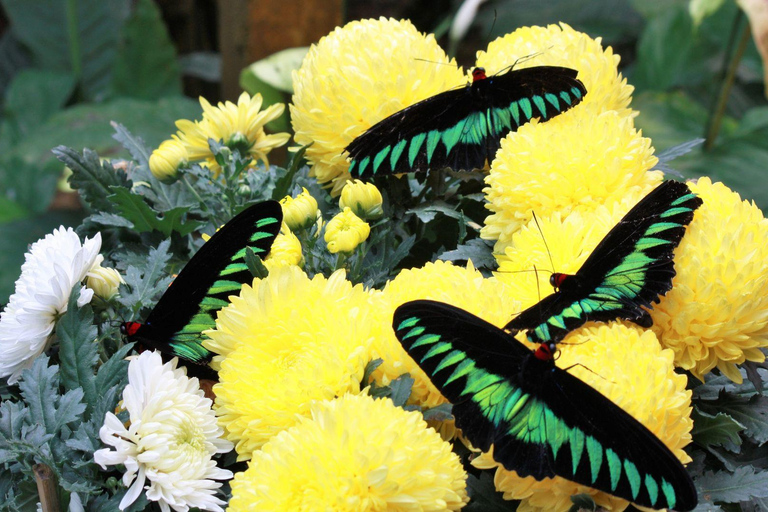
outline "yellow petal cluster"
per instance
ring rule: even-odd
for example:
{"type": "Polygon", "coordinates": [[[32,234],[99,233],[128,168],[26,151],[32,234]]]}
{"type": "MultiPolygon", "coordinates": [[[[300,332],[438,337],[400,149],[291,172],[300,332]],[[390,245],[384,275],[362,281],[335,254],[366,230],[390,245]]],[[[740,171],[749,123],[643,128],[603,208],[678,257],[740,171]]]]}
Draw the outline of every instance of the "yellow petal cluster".
{"type": "Polygon", "coordinates": [[[304,187],[302,193],[295,197],[287,196],[280,200],[283,213],[284,221],[291,230],[296,230],[305,229],[311,226],[317,220],[318,204],[315,198],[304,187]]]}
{"type": "Polygon", "coordinates": [[[650,139],[644,137],[634,128],[632,119],[612,111],[595,114],[580,106],[545,123],[533,122],[525,125],[502,140],[501,147],[486,179],[487,208],[493,212],[485,221],[481,234],[482,238],[496,241],[495,252],[502,253],[510,241],[512,234],[531,219],[534,212],[538,217],[546,217],[557,211],[564,216],[576,209],[593,209],[629,196],[643,196],[659,184],[663,176],[660,171],[649,171],[657,162],[650,139]]]}
{"type": "Polygon", "coordinates": [[[278,267],[290,265],[301,266],[303,262],[302,246],[298,238],[288,227],[285,222],[280,231],[275,239],[267,256],[263,262],[267,269],[271,271],[278,267]]]}
{"type": "Polygon", "coordinates": [[[370,234],[370,225],[355,215],[352,211],[350,207],[345,207],[342,212],[333,217],[326,225],[324,238],[330,253],[351,253],[356,247],[367,239],[370,234]]]}
{"type": "Polygon", "coordinates": [[[495,279],[487,279],[469,263],[465,268],[448,262],[436,261],[419,268],[402,270],[383,290],[383,303],[380,308],[382,333],[373,343],[374,356],[382,359],[383,363],[373,374],[374,380],[385,385],[391,380],[407,372],[415,379],[410,401],[427,409],[447,402],[424,372],[405,351],[392,330],[392,317],[396,308],[406,302],[419,299],[429,299],[448,303],[466,310],[498,326],[504,325],[511,317],[512,313],[519,311],[519,304],[505,289],[504,285],[495,279]]]}
{"type": "Polygon", "coordinates": [[[214,359],[214,367],[219,367],[219,382],[213,389],[216,395],[215,410],[228,439],[235,443],[240,460],[245,460],[276,434],[296,424],[298,416],[308,416],[312,400],[326,400],[348,393],[359,393],[365,366],[371,358],[369,348],[373,339],[379,336],[374,304],[377,293],[364,290],[361,284],[354,286],[346,279],[343,271],[338,271],[329,278],[318,275],[311,279],[296,265],[274,268],[266,279],[254,280],[253,287],[243,286],[239,297],[232,297],[231,304],[219,312],[216,329],[205,333],[211,338],[203,343],[206,347],[220,355],[214,359]]]}
{"type": "Polygon", "coordinates": [[[172,138],[162,142],[158,148],[151,154],[149,161],[149,167],[152,174],[158,179],[164,182],[171,182],[177,177],[179,167],[187,163],[189,159],[185,145],[182,142],[176,135],[172,135],[172,138]]]}
{"type": "Polygon", "coordinates": [[[276,147],[284,145],[291,137],[286,133],[280,133],[267,135],[264,130],[264,125],[280,116],[286,107],[282,104],[275,104],[261,111],[262,99],[260,94],[252,96],[244,92],[239,98],[236,104],[228,101],[214,107],[204,98],[200,96],[200,102],[203,109],[203,117],[201,121],[179,120],[175,123],[179,130],[178,136],[184,146],[191,161],[204,161],[206,165],[216,176],[222,171],[210,150],[208,139],[222,141],[227,147],[238,150],[244,156],[249,155],[253,160],[252,167],[260,160],[268,167],[267,154],[276,147]]]}
{"type": "MultiPolygon", "coordinates": [[[[683,449],[691,440],[691,392],[686,389],[687,377],[675,373],[672,350],[662,348],[652,331],[613,322],[608,324],[591,324],[573,332],[560,344],[561,355],[556,364],[561,368],[571,367],[568,371],[603,394],[647,427],[684,463],[691,461],[683,449]]],[[[570,495],[589,493],[598,505],[614,511],[624,510],[628,505],[626,501],[558,477],[537,481],[531,477],[521,478],[515,472],[506,470],[492,459],[492,450],[473,460],[473,465],[482,469],[496,468],[495,483],[497,490],[503,492],[505,499],[522,499],[518,512],[568,511],[571,507],[570,495]]]]}
{"type": "Polygon", "coordinates": [[[514,64],[516,69],[546,65],[567,67],[578,70],[578,77],[584,84],[588,92],[580,106],[594,114],[610,110],[618,111],[621,117],[633,116],[629,106],[634,87],[628,84],[617,68],[620,57],[614,54],[611,47],[603,49],[600,38],[593,39],[586,34],[575,30],[565,23],[557,25],[523,27],[490,43],[486,52],[477,53],[477,66],[484,67],[489,75],[503,71],[514,64]]]}
{"type": "Polygon", "coordinates": [[[312,143],[305,155],[310,164],[312,174],[321,183],[332,187],[331,195],[338,196],[349,177],[345,148],[352,140],[379,121],[404,108],[436,94],[466,83],[464,74],[436,43],[434,36],[421,33],[408,21],[381,18],[351,22],[331,33],[312,46],[301,67],[293,76],[294,91],[293,103],[290,107],[296,142],[301,145],[312,143]]]}
{"type": "Polygon", "coordinates": [[[342,190],[339,205],[342,210],[348,207],[359,217],[364,220],[370,220],[377,219],[383,215],[383,211],[382,207],[383,199],[381,193],[373,183],[366,183],[360,180],[349,180],[342,190]]]}
{"type": "Polygon", "coordinates": [[[765,355],[759,348],[768,346],[768,222],[756,204],[741,200],[740,196],[721,183],[714,183],[708,178],[700,178],[697,183],[691,183],[691,189],[701,197],[703,202],[675,253],[675,267],[677,274],[673,280],[673,288],[651,312],[654,323],[653,328],[663,345],[674,350],[676,364],[690,371],[700,379],[716,366],[732,380],[740,383],[743,379],[736,366],[746,360],[763,362],[765,355]]]}
{"type": "Polygon", "coordinates": [[[393,405],[390,399],[376,400],[367,395],[346,395],[336,400],[316,403],[311,407],[311,419],[304,418],[294,427],[279,434],[255,454],[247,471],[237,474],[232,483],[232,496],[228,510],[235,512],[249,510],[272,511],[304,510],[308,511],[331,510],[341,512],[376,511],[433,511],[460,510],[467,502],[466,475],[458,458],[434,430],[428,427],[419,413],[406,411],[393,405]]]}

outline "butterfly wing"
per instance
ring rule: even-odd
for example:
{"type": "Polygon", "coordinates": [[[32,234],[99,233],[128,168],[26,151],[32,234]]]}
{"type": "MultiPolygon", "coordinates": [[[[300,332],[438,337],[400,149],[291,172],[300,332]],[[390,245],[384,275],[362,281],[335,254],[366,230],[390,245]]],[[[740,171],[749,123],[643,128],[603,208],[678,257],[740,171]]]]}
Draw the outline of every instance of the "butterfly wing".
{"type": "Polygon", "coordinates": [[[588,321],[607,321],[623,318],[649,326],[650,318],[643,308],[649,307],[670,289],[675,272],[673,258],[675,250],[701,201],[683,182],[667,181],[660,185],[645,197],[622,218],[601,241],[575,275],[567,278],[559,291],[525,311],[508,323],[506,328],[514,331],[526,329],[530,340],[536,342],[559,341],[569,332],[588,321]]]}
{"type": "Polygon", "coordinates": [[[202,340],[207,338],[201,332],[215,327],[215,313],[230,303],[228,297],[239,292],[243,284],[251,282],[253,278],[245,262],[246,247],[250,247],[257,257],[265,258],[282,224],[282,209],[277,201],[264,201],[248,208],[232,219],[209,239],[191,259],[170,285],[146,320],[130,338],[139,341],[146,346],[193,363],[204,365],[211,361],[213,354],[202,346],[202,340]]]}
{"type": "Polygon", "coordinates": [[[493,444],[495,460],[521,475],[541,479],[557,475],[648,507],[689,510],[695,507],[697,499],[693,484],[684,467],[659,439],[635,419],[591,387],[547,361],[540,361],[527,349],[502,330],[458,308],[430,301],[414,301],[403,305],[396,310],[393,321],[395,333],[408,353],[430,377],[432,381],[452,403],[457,426],[474,446],[486,452],[493,444]]]}
{"type": "Polygon", "coordinates": [[[438,94],[401,110],[379,122],[357,138],[346,148],[351,160],[349,171],[353,176],[368,178],[378,174],[402,173],[449,167],[455,170],[470,170],[483,167],[487,159],[493,159],[503,137],[534,117],[547,120],[577,104],[586,92],[582,83],[575,78],[578,71],[566,68],[542,66],[518,70],[476,81],[470,85],[438,94]]]}

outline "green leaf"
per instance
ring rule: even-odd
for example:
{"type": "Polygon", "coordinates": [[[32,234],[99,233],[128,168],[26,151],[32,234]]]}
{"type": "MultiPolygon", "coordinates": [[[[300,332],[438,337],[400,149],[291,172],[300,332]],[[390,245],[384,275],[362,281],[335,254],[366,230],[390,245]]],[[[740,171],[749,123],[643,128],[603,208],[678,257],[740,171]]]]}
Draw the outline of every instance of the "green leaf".
{"type": "Polygon", "coordinates": [[[454,418],[452,414],[452,405],[449,403],[445,403],[422,411],[424,419],[428,421],[432,420],[437,421],[446,421],[451,420],[454,418]]]}
{"type": "Polygon", "coordinates": [[[370,360],[367,364],[365,368],[363,377],[361,381],[363,386],[368,386],[371,376],[380,365],[383,364],[383,359],[379,358],[375,358],[377,359],[370,360]]]}
{"type": "Polygon", "coordinates": [[[121,215],[110,213],[98,213],[90,216],[83,221],[86,222],[91,222],[104,226],[133,228],[133,223],[121,215]]]}
{"type": "Polygon", "coordinates": [[[726,414],[720,413],[714,416],[700,411],[694,408],[692,416],[694,422],[694,426],[691,433],[695,442],[704,447],[729,445],[738,446],[742,443],[739,434],[745,427],[726,414]]]}
{"type": "Polygon", "coordinates": [[[453,206],[441,200],[428,203],[423,203],[407,211],[408,214],[414,214],[425,224],[430,222],[435,219],[438,213],[440,213],[448,217],[459,220],[461,219],[461,212],[457,211],[453,206]]]}
{"type": "MultiPolygon", "coordinates": [[[[2,104],[2,100],[8,87],[17,74],[23,69],[30,65],[28,53],[24,49],[18,40],[13,36],[9,30],[5,30],[0,37],[0,104],[2,104]]],[[[4,150],[6,141],[0,136],[0,150],[4,150]]]]}
{"type": "Polygon", "coordinates": [[[695,26],[699,26],[705,18],[711,15],[719,9],[726,0],[690,0],[689,7],[689,13],[695,26]]]}
{"type": "Polygon", "coordinates": [[[148,166],[150,157],[152,152],[141,137],[135,136],[125,128],[122,124],[112,121],[111,124],[115,131],[113,138],[122,144],[123,147],[130,153],[134,160],[136,160],[140,166],[148,166]]]}
{"type": "Polygon", "coordinates": [[[140,98],[148,100],[170,95],[178,95],[182,93],[180,70],[175,51],[157,5],[151,0],[138,0],[134,5],[134,9],[122,31],[122,39],[114,65],[112,88],[117,95],[140,98]]]}
{"type": "Polygon", "coordinates": [[[107,389],[114,387],[123,387],[127,379],[127,373],[128,361],[125,361],[125,357],[133,347],[133,343],[129,343],[122,347],[114,354],[101,366],[100,366],[96,375],[96,388],[100,390],[107,389]]]}
{"type": "Polygon", "coordinates": [[[588,494],[579,494],[571,496],[571,500],[573,505],[568,512],[577,512],[581,510],[585,510],[594,511],[598,508],[592,497],[588,494]]]}
{"type": "Polygon", "coordinates": [[[31,213],[41,213],[47,211],[55,192],[57,182],[61,174],[62,166],[53,160],[41,165],[31,164],[14,155],[10,154],[4,158],[0,157],[0,190],[2,190],[6,200],[15,203],[15,210],[22,209],[31,213]]]}
{"type": "Polygon", "coordinates": [[[717,502],[733,503],[749,500],[753,497],[762,498],[768,497],[768,471],[759,471],[751,466],[738,468],[732,473],[723,471],[713,472],[708,472],[696,480],[696,486],[700,493],[706,495],[710,501],[717,502]]]}
{"type": "Polygon", "coordinates": [[[153,297],[166,289],[171,280],[170,276],[165,275],[165,269],[172,256],[169,252],[170,240],[164,240],[156,248],[150,249],[143,270],[133,266],[128,266],[124,280],[126,284],[121,287],[118,302],[137,311],[141,307],[145,307],[153,304],[153,297]]]}
{"type": "Polygon", "coordinates": [[[31,367],[23,372],[19,385],[21,393],[30,410],[30,419],[32,423],[42,425],[46,433],[56,435],[65,424],[80,420],[86,406],[82,403],[83,393],[81,389],[71,390],[60,396],[58,392],[59,381],[57,365],[48,366],[48,356],[42,355],[37,358],[31,367]]]}
{"type": "Polygon", "coordinates": [[[13,34],[30,52],[33,62],[37,67],[69,73],[78,76],[80,89],[85,99],[99,99],[109,92],[112,68],[114,63],[120,30],[128,10],[129,1],[125,0],[81,0],[69,2],[58,0],[38,0],[31,2],[24,0],[2,0],[2,4],[11,22],[10,27],[13,34]],[[68,13],[70,7],[75,9],[68,13]]]}
{"type": "Polygon", "coordinates": [[[261,81],[280,91],[293,95],[293,87],[292,72],[299,69],[303,61],[309,50],[309,47],[297,47],[279,51],[265,58],[255,62],[246,68],[241,73],[241,84],[248,81],[252,77],[261,81]]]}
{"type": "MultiPolygon", "coordinates": [[[[632,107],[640,112],[635,121],[638,130],[642,130],[644,136],[651,138],[656,149],[662,151],[685,143],[704,135],[704,128],[708,115],[706,109],[683,92],[666,93],[654,92],[642,92],[633,98],[632,107]]],[[[726,130],[734,126],[734,120],[726,119],[726,130]]]]}
{"type": "Polygon", "coordinates": [[[750,398],[723,394],[716,402],[711,405],[714,409],[730,416],[745,427],[744,435],[754,440],[760,444],[768,442],[768,396],[755,395],[750,398]]]}
{"type": "Polygon", "coordinates": [[[509,512],[511,509],[510,502],[503,499],[503,494],[496,490],[492,473],[484,470],[479,477],[472,474],[467,475],[467,492],[470,498],[469,504],[462,510],[466,512],[509,512]]]}
{"type": "Polygon", "coordinates": [[[15,76],[8,89],[5,99],[5,106],[3,114],[3,121],[7,123],[2,132],[4,137],[11,137],[14,142],[34,134],[33,130],[43,123],[55,113],[62,109],[73,92],[75,84],[73,76],[67,73],[46,70],[28,69],[20,72],[15,76]]]}
{"type": "Polygon", "coordinates": [[[410,396],[413,385],[415,381],[408,373],[402,375],[391,381],[389,387],[391,391],[390,397],[396,406],[401,407],[405,405],[410,396]]]}
{"type": "Polygon", "coordinates": [[[479,238],[469,240],[466,244],[460,245],[454,250],[444,252],[439,257],[440,260],[447,261],[467,261],[471,260],[475,268],[484,268],[493,270],[497,268],[497,263],[492,253],[493,243],[479,238]]]}
{"type": "Polygon", "coordinates": [[[288,194],[295,177],[301,166],[307,149],[311,144],[302,146],[294,155],[284,175],[276,181],[275,187],[272,194],[272,199],[278,201],[282,199],[288,194]]]}
{"type": "Polygon", "coordinates": [[[93,315],[90,305],[85,305],[80,308],[76,305],[80,294],[79,286],[75,286],[70,295],[66,313],[59,320],[56,325],[56,334],[59,340],[60,352],[60,376],[61,382],[66,389],[72,390],[81,388],[84,394],[85,402],[90,410],[97,401],[97,393],[95,384],[94,367],[98,359],[98,353],[95,341],[97,334],[97,329],[93,322],[93,315]]]}
{"type": "Polygon", "coordinates": [[[111,163],[107,162],[102,163],[97,153],[85,148],[81,156],[77,151],[65,146],[59,146],[53,149],[53,154],[73,171],[69,181],[70,185],[79,191],[82,198],[95,210],[114,212],[115,208],[108,199],[114,188],[120,187],[126,190],[130,188],[132,183],[127,177],[124,171],[114,168],[111,163]]]}
{"type": "Polygon", "coordinates": [[[199,228],[203,222],[183,220],[188,212],[190,207],[177,207],[161,213],[159,217],[149,206],[141,195],[135,194],[122,187],[110,187],[110,191],[114,193],[108,197],[116,207],[118,212],[133,224],[134,230],[139,233],[156,230],[168,236],[174,231],[184,236],[199,228]]]}
{"type": "Polygon", "coordinates": [[[255,278],[263,279],[267,277],[269,273],[269,271],[264,264],[261,258],[255,255],[254,251],[250,247],[246,247],[245,260],[247,266],[252,276],[255,278]]]}

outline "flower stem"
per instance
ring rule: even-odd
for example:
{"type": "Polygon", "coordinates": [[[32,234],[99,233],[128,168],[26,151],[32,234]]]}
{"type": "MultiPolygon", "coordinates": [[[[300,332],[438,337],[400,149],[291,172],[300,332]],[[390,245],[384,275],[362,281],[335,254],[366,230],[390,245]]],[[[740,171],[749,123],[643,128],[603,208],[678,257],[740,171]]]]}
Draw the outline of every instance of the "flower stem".
{"type": "Polygon", "coordinates": [[[706,132],[704,146],[704,151],[710,151],[713,147],[721,126],[730,92],[734,82],[738,66],[743,56],[750,38],[750,28],[748,23],[745,24],[743,18],[743,12],[739,10],[735,19],[732,34],[734,37],[739,26],[743,25],[741,32],[741,36],[736,49],[731,56],[730,51],[726,52],[726,61],[728,65],[721,84],[717,100],[714,108],[711,112],[707,122],[706,132]]]}
{"type": "Polygon", "coordinates": [[[71,66],[77,88],[79,89],[82,72],[82,59],[80,47],[80,40],[78,27],[77,10],[77,0],[66,0],[67,30],[68,34],[71,66]]]}

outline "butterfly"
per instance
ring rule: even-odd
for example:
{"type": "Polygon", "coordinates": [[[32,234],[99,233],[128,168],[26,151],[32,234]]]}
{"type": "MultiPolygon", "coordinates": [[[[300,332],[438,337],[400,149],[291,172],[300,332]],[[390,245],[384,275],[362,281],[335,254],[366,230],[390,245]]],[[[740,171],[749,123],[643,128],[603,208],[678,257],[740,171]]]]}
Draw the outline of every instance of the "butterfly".
{"type": "Polygon", "coordinates": [[[692,480],[681,463],[653,433],[606,397],[565,370],[556,367],[552,358],[541,359],[508,333],[461,309],[438,302],[419,300],[401,305],[394,313],[393,329],[404,348],[453,406],[452,410],[456,425],[476,448],[487,452],[493,444],[493,458],[507,469],[515,471],[521,477],[532,476],[537,480],[557,476],[597,489],[646,507],[691,510],[697,505],[697,496],[692,480]]]}
{"type": "Polygon", "coordinates": [[[187,367],[190,375],[216,380],[216,374],[208,365],[214,354],[202,345],[202,341],[207,338],[202,331],[214,328],[216,312],[229,304],[228,296],[239,293],[243,284],[252,282],[253,277],[245,261],[246,249],[251,248],[256,256],[265,258],[280,229],[282,222],[282,208],[277,201],[264,201],[248,208],[230,220],[205,243],[184,267],[162,296],[143,324],[136,322],[124,322],[120,329],[130,341],[137,341],[144,347],[158,350],[165,354],[193,364],[187,367]]]}
{"type": "Polygon", "coordinates": [[[486,160],[492,160],[500,146],[501,139],[535,117],[546,121],[578,104],[587,92],[584,86],[576,77],[577,70],[562,67],[540,66],[509,71],[505,73],[488,77],[482,67],[473,69],[473,82],[460,88],[443,92],[401,110],[379,122],[355,139],[345,148],[351,159],[349,171],[353,176],[367,178],[380,174],[403,173],[448,167],[457,171],[484,168],[486,160]]]}
{"type": "Polygon", "coordinates": [[[696,210],[703,203],[684,182],[665,181],[636,204],[602,240],[574,275],[553,273],[549,281],[556,291],[514,318],[504,327],[513,334],[526,329],[529,341],[540,344],[539,355],[544,357],[555,348],[555,344],[561,340],[571,331],[589,321],[607,321],[623,318],[645,327],[652,326],[652,319],[644,308],[649,307],[672,288],[672,280],[675,275],[673,258],[675,249],[681,240],[696,210]]]}

